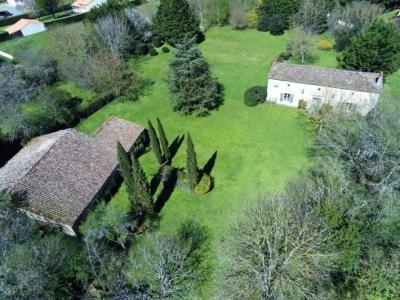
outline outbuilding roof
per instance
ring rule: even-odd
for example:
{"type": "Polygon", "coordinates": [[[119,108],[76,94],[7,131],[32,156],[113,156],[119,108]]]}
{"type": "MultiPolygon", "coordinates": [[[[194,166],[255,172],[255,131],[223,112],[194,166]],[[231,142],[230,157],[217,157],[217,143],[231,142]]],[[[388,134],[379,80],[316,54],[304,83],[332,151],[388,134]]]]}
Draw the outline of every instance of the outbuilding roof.
{"type": "Polygon", "coordinates": [[[9,34],[13,34],[19,31],[20,31],[26,26],[30,24],[43,24],[42,22],[36,19],[20,19],[19,21],[5,29],[5,31],[9,33],[9,34]]]}
{"type": "Polygon", "coordinates": [[[0,171],[0,192],[7,192],[23,201],[23,209],[56,222],[71,226],[75,224],[96,196],[102,189],[118,166],[116,144],[117,138],[126,141],[133,139],[129,142],[123,142],[127,150],[133,143],[138,136],[140,126],[127,121],[111,118],[102,127],[102,137],[90,137],[73,129],[67,129],[39,137],[34,139],[9,161],[0,171]],[[131,133],[130,128],[135,128],[135,132],[131,133]]]}
{"type": "Polygon", "coordinates": [[[374,93],[381,93],[383,89],[382,73],[375,73],[352,71],[326,68],[320,67],[281,63],[274,63],[269,74],[269,79],[300,83],[335,88],[374,93]]]}
{"type": "Polygon", "coordinates": [[[74,1],[71,5],[72,6],[76,6],[87,5],[94,1],[95,0],[78,0],[74,1]]]}

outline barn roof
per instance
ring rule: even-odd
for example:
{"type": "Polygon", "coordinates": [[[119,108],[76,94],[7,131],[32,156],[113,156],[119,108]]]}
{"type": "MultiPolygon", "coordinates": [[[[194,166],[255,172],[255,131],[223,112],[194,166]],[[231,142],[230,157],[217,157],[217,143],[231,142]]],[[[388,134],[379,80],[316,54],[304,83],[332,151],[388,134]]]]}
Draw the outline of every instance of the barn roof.
{"type": "Polygon", "coordinates": [[[21,30],[26,26],[29,24],[35,23],[38,24],[44,24],[40,21],[35,19],[20,19],[19,21],[5,29],[5,31],[9,33],[9,34],[13,34],[21,30]]]}
{"type": "Polygon", "coordinates": [[[361,72],[335,69],[283,63],[274,63],[269,74],[269,79],[279,80],[321,86],[350,90],[374,93],[381,93],[383,89],[383,86],[381,78],[382,74],[378,73],[361,72]]]}
{"type": "MultiPolygon", "coordinates": [[[[123,132],[115,132],[117,137],[112,137],[112,141],[107,139],[108,134],[103,134],[101,138],[87,136],[73,129],[62,130],[54,133],[35,138],[8,162],[0,171],[0,191],[7,192],[23,200],[23,209],[45,217],[53,221],[67,225],[73,226],[103,187],[116,168],[117,164],[116,138],[127,140],[132,137],[138,138],[137,132],[131,133],[128,128],[141,126],[114,118],[105,123],[102,127],[104,133],[113,131],[107,128],[108,122],[115,130],[115,124],[124,124],[119,127],[123,132]]],[[[124,143],[127,148],[134,140],[130,143],[124,143]]]]}

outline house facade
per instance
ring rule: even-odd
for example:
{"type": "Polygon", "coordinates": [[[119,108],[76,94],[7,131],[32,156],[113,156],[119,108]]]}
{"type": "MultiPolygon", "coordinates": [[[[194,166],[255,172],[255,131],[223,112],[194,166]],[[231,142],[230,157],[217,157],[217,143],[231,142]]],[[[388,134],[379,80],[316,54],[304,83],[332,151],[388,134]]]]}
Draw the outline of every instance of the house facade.
{"type": "Polygon", "coordinates": [[[21,211],[27,214],[30,218],[55,225],[62,228],[66,234],[74,236],[78,233],[78,229],[80,224],[93,204],[113,190],[118,184],[119,173],[117,155],[117,142],[119,141],[126,151],[130,151],[136,141],[142,138],[146,130],[141,126],[121,119],[111,118],[91,137],[72,129],[62,130],[33,139],[0,170],[0,194],[9,195],[21,211]]]}
{"type": "Polygon", "coordinates": [[[274,63],[269,74],[267,92],[267,101],[270,102],[297,108],[302,100],[311,112],[316,112],[321,105],[328,104],[336,108],[340,106],[349,111],[357,111],[363,115],[365,115],[376,106],[383,90],[383,74],[377,73],[358,72],[317,67],[282,63],[274,63]]]}
{"type": "Polygon", "coordinates": [[[19,21],[4,30],[7,32],[11,35],[20,36],[27,36],[46,31],[46,28],[43,22],[40,21],[35,19],[20,19],[19,21]]]}
{"type": "Polygon", "coordinates": [[[80,14],[81,13],[86,13],[90,11],[90,10],[107,2],[107,0],[75,0],[77,1],[73,2],[71,6],[74,13],[80,14]]]}

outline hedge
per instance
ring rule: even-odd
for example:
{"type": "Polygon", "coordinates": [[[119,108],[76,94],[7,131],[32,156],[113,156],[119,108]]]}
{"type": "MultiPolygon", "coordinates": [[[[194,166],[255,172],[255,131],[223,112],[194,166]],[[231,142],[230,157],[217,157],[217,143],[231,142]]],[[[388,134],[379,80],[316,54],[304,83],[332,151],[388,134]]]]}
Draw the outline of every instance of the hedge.
{"type": "Polygon", "coordinates": [[[23,13],[25,14],[14,15],[0,20],[0,27],[7,26],[11,25],[19,21],[20,19],[25,18],[29,18],[30,14],[28,13],[23,13]]]}
{"type": "Polygon", "coordinates": [[[0,42],[5,41],[9,39],[10,39],[11,36],[7,33],[9,32],[1,32],[0,35],[0,42]]]}
{"type": "Polygon", "coordinates": [[[51,27],[54,26],[59,23],[69,24],[72,23],[82,21],[85,19],[86,15],[86,13],[82,13],[84,14],[78,14],[60,18],[51,20],[46,22],[45,23],[47,27],[51,27]]]}

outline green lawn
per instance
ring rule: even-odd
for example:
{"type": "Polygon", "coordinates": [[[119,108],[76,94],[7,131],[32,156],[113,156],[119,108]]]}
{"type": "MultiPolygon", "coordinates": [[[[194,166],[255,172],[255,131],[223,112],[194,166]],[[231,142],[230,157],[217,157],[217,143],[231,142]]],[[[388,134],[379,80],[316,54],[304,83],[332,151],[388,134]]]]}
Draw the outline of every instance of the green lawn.
{"type": "MultiPolygon", "coordinates": [[[[199,220],[208,226],[212,233],[212,264],[216,270],[210,275],[211,281],[203,291],[205,299],[215,294],[219,285],[216,274],[223,269],[224,249],[224,241],[229,225],[241,215],[247,203],[255,200],[266,193],[280,190],[287,182],[308,165],[307,152],[312,138],[299,124],[297,110],[283,107],[264,104],[254,108],[246,107],[243,103],[243,95],[246,89],[254,85],[265,85],[269,69],[274,58],[285,49],[288,36],[274,37],[254,30],[240,31],[233,31],[227,28],[214,28],[207,33],[207,39],[200,47],[211,65],[214,75],[221,81],[225,88],[225,102],[220,110],[205,118],[184,117],[171,110],[168,89],[165,80],[169,63],[173,54],[161,54],[157,57],[144,59],[139,65],[137,72],[147,78],[153,79],[155,83],[138,102],[121,103],[116,101],[108,105],[78,125],[79,130],[91,134],[110,116],[116,116],[145,125],[148,118],[154,121],[157,116],[162,120],[170,141],[190,130],[194,141],[200,167],[204,166],[216,150],[217,158],[212,175],[215,179],[215,189],[203,198],[197,198],[177,188],[161,213],[161,230],[169,230],[185,218],[193,218],[199,220]]],[[[150,178],[158,168],[152,153],[147,153],[141,160],[150,178]]],[[[127,207],[127,197],[123,187],[110,204],[127,207]]],[[[184,167],[185,163],[185,144],[183,144],[174,161],[174,166],[184,167]]]]}

